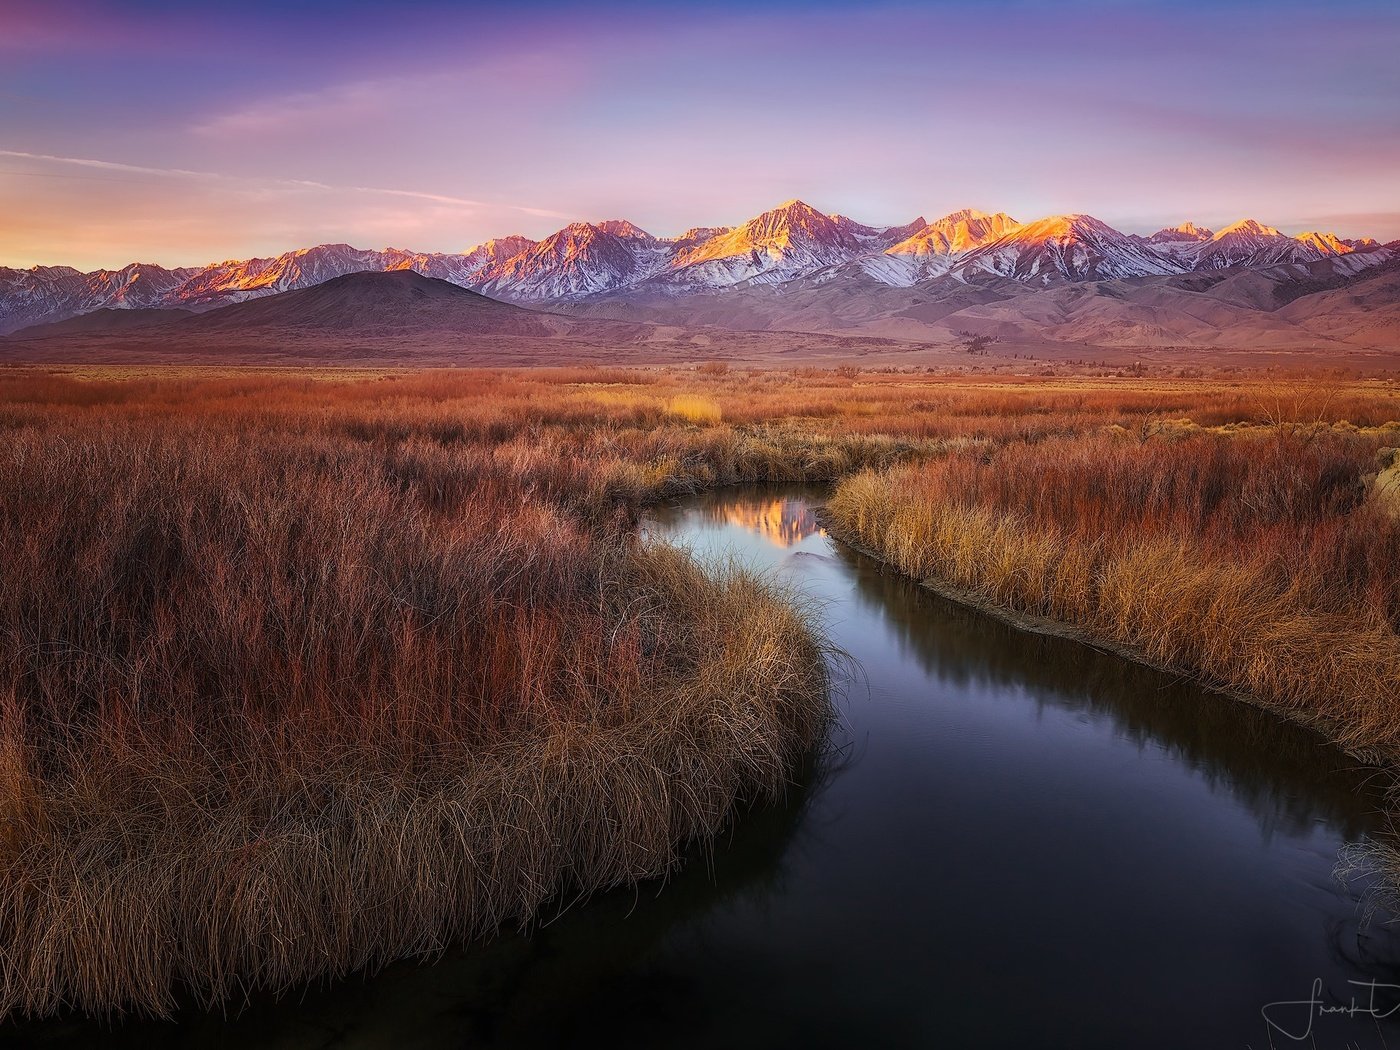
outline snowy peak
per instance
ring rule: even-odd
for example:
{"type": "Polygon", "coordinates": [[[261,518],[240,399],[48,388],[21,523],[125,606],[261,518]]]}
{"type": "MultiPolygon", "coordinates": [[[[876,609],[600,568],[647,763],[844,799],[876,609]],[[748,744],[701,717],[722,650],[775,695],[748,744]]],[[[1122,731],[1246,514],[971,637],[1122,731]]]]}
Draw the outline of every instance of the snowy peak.
{"type": "Polygon", "coordinates": [[[501,265],[539,243],[522,235],[510,235],[505,237],[488,240],[468,250],[463,257],[464,265],[478,264],[482,266],[501,265]]]}
{"type": "Polygon", "coordinates": [[[415,255],[411,268],[420,273],[466,287],[476,287],[499,278],[510,261],[535,246],[537,242],[519,234],[489,240],[475,246],[462,255],[415,255]]]}
{"type": "Polygon", "coordinates": [[[693,227],[685,231],[671,241],[675,244],[691,244],[710,239],[710,238],[730,232],[733,227],[725,226],[714,226],[710,227],[693,227]]]}
{"type": "Polygon", "coordinates": [[[973,209],[961,209],[931,223],[923,223],[915,229],[907,229],[907,235],[891,243],[882,256],[862,260],[860,266],[865,273],[886,284],[906,286],[947,273],[958,260],[970,252],[1004,235],[1019,224],[1006,213],[989,214],[973,209]]]}
{"type": "Polygon", "coordinates": [[[207,268],[191,277],[179,291],[177,298],[184,302],[201,303],[239,302],[248,299],[312,286],[351,273],[403,269],[411,266],[411,253],[390,249],[379,251],[358,249],[346,244],[337,243],[296,250],[271,259],[253,259],[242,263],[230,262],[207,268]]]}
{"type": "Polygon", "coordinates": [[[1230,238],[1253,237],[1269,238],[1283,236],[1278,229],[1260,223],[1253,219],[1243,219],[1222,229],[1211,239],[1218,240],[1230,238]]]}
{"type": "Polygon", "coordinates": [[[1174,227],[1163,228],[1144,240],[1157,253],[1171,259],[1176,263],[1186,269],[1193,269],[1195,255],[1201,244],[1212,239],[1215,235],[1212,230],[1198,226],[1189,220],[1174,227]]]}
{"type": "Polygon", "coordinates": [[[775,283],[850,261],[870,248],[879,231],[840,216],[825,215],[800,200],[792,200],[755,217],[740,226],[679,251],[671,262],[666,283],[717,288],[751,281],[757,283],[775,283]]]}
{"type": "Polygon", "coordinates": [[[1208,241],[1201,244],[1191,260],[1193,269],[1211,270],[1234,266],[1264,267],[1283,264],[1313,262],[1335,253],[1283,234],[1277,229],[1252,219],[1245,219],[1226,227],[1218,232],[1208,241]]]}
{"type": "Polygon", "coordinates": [[[851,250],[855,249],[853,228],[860,225],[844,217],[823,214],[802,201],[794,199],[755,217],[733,232],[751,244],[762,245],[825,244],[835,245],[849,239],[851,250]]]}
{"type": "Polygon", "coordinates": [[[605,220],[597,224],[598,228],[604,232],[611,234],[620,238],[635,238],[654,243],[657,239],[628,220],[622,219],[613,220],[605,220]]]}
{"type": "Polygon", "coordinates": [[[486,294],[516,300],[574,299],[625,288],[654,273],[665,262],[666,250],[657,240],[625,220],[611,220],[600,224],[572,223],[505,262],[497,274],[480,286],[486,294]]]}
{"type": "Polygon", "coordinates": [[[241,286],[241,290],[265,290],[271,292],[280,292],[322,283],[349,273],[386,269],[401,261],[402,253],[363,251],[346,244],[328,244],[295,251],[280,256],[241,286]]]}
{"type": "Polygon", "coordinates": [[[1029,285],[1139,277],[1234,267],[1266,268],[1282,264],[1315,263],[1364,250],[1388,259],[1400,244],[1383,248],[1370,238],[1345,239],[1318,230],[1291,236],[1249,218],[1215,232],[1187,221],[1145,237],[1126,235],[1088,214],[1057,215],[1021,225],[1007,213],[962,209],[929,223],[922,217],[901,226],[877,227],[792,199],[737,226],[696,226],[677,237],[658,238],[624,218],[572,223],[539,241],[518,234],[489,240],[463,253],[423,253],[400,249],[367,250],[337,243],[299,249],[271,258],[229,260],[199,268],[170,269],[146,262],[87,273],[65,266],[38,266],[23,270],[0,267],[0,334],[97,310],[219,306],[304,288],[358,272],[411,271],[501,299],[544,304],[608,296],[671,296],[759,288],[844,286],[866,295],[873,281],[902,288],[931,281],[1014,281],[1029,285]]]}
{"type": "Polygon", "coordinates": [[[1004,213],[989,214],[969,209],[963,209],[922,227],[888,249],[887,255],[935,255],[946,256],[965,253],[1007,234],[1019,225],[1012,217],[1004,213]]]}
{"type": "Polygon", "coordinates": [[[171,292],[179,286],[187,275],[187,271],[173,270],[154,264],[133,263],[115,271],[99,271],[89,277],[86,283],[91,293],[105,300],[106,305],[111,308],[141,309],[159,306],[171,292]]]}
{"type": "Polygon", "coordinates": [[[1122,236],[1106,224],[1090,215],[1078,213],[1049,216],[1026,225],[1016,233],[1017,239],[1026,240],[1077,239],[1086,235],[1103,234],[1122,236]]]}
{"type": "Polygon", "coordinates": [[[1094,217],[1082,213],[1052,216],[1014,228],[992,242],[972,252],[951,272],[963,281],[980,276],[1002,276],[1028,283],[1044,284],[1060,280],[1093,280],[1179,273],[1185,268],[1173,259],[1159,253],[1139,239],[1125,235],[1094,217]]]}
{"type": "Polygon", "coordinates": [[[102,270],[86,273],[64,266],[38,266],[25,270],[0,267],[0,334],[36,323],[58,320],[99,309],[142,309],[166,305],[177,290],[195,271],[184,269],[170,269],[149,263],[133,263],[116,270],[102,270]]]}
{"type": "Polygon", "coordinates": [[[591,223],[577,222],[570,224],[539,242],[524,254],[534,258],[562,262],[603,244],[605,250],[620,238],[591,223]]]}
{"type": "Polygon", "coordinates": [[[882,250],[905,238],[925,224],[922,215],[912,222],[892,227],[871,227],[841,214],[832,214],[828,216],[842,232],[850,236],[866,250],[882,250]]]}
{"type": "Polygon", "coordinates": [[[887,251],[892,247],[915,235],[929,225],[925,217],[921,215],[910,222],[900,226],[887,227],[879,231],[879,238],[882,248],[887,251]]]}
{"type": "Polygon", "coordinates": [[[1313,248],[1325,256],[1332,256],[1349,253],[1354,250],[1352,246],[1343,241],[1334,234],[1315,231],[1308,231],[1296,235],[1294,239],[1305,246],[1313,248]]]}
{"type": "Polygon", "coordinates": [[[1199,227],[1191,221],[1186,221],[1174,227],[1168,227],[1161,229],[1147,238],[1148,242],[1154,244],[1171,244],[1188,243],[1193,244],[1208,240],[1214,236],[1214,232],[1207,228],[1199,227]]]}
{"type": "Polygon", "coordinates": [[[992,216],[987,213],[974,208],[963,208],[948,214],[938,221],[942,223],[960,223],[974,220],[991,218],[992,216]]]}

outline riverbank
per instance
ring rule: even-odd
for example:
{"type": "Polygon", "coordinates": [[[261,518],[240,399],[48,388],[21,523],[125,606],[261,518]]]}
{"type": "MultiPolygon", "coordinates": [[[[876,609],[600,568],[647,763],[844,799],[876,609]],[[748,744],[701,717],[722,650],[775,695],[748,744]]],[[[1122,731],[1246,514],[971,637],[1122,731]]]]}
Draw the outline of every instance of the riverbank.
{"type": "Polygon", "coordinates": [[[842,482],[828,503],[827,520],[834,534],[949,597],[993,611],[1031,629],[1068,636],[1174,673],[1189,675],[1221,692],[1253,702],[1310,726],[1361,757],[1393,767],[1400,758],[1400,585],[1395,572],[1400,530],[1370,496],[1365,481],[1374,453],[1371,443],[1344,432],[1302,434],[1279,432],[1244,435],[1194,434],[1149,442],[1096,433],[1004,449],[987,456],[952,455],[917,465],[861,475],[842,482]]]}
{"type": "Polygon", "coordinates": [[[300,391],[280,382],[251,389],[53,386],[40,401],[0,388],[6,437],[0,451],[0,759],[0,1015],[170,1013],[186,1002],[236,1009],[253,990],[279,993],[530,924],[545,906],[671,872],[687,845],[714,837],[744,805],[778,798],[823,738],[831,709],[824,645],[812,619],[762,582],[740,571],[706,574],[681,551],[638,542],[627,526],[646,487],[617,484],[645,469],[622,453],[606,460],[533,440],[527,457],[490,432],[500,406],[478,400],[475,422],[456,412],[456,430],[382,389],[365,405],[359,386],[326,391],[317,406],[277,414],[267,397],[300,391]]]}

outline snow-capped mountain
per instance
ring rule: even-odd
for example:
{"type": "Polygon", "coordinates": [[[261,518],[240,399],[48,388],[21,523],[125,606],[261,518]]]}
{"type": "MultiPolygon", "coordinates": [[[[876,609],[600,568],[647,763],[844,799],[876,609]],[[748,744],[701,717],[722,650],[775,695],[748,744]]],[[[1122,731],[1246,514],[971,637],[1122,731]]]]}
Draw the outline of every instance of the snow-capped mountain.
{"type": "Polygon", "coordinates": [[[1290,263],[1310,262],[1348,250],[1334,235],[1309,234],[1296,238],[1285,235],[1275,228],[1264,225],[1252,219],[1245,219],[1224,228],[1200,245],[1192,257],[1192,269],[1209,270],[1241,265],[1254,268],[1290,263]]]}
{"type": "Polygon", "coordinates": [[[1334,234],[1315,231],[1309,231],[1298,234],[1293,238],[1299,243],[1312,248],[1325,255],[1336,255],[1347,254],[1354,250],[1351,245],[1343,241],[1334,234]]]}
{"type": "Polygon", "coordinates": [[[657,276],[656,282],[670,289],[700,288],[711,289],[742,284],[776,284],[829,267],[847,263],[866,253],[881,251],[887,245],[886,230],[866,226],[841,215],[825,215],[800,200],[791,200],[728,231],[703,240],[676,252],[665,272],[657,276]]]}
{"type": "Polygon", "coordinates": [[[1145,239],[1147,244],[1156,252],[1190,268],[1194,254],[1202,243],[1210,240],[1215,235],[1212,230],[1197,226],[1194,222],[1186,221],[1174,227],[1163,228],[1145,239]]]}
{"type": "Polygon", "coordinates": [[[971,252],[1005,235],[1020,225],[1006,213],[989,214],[973,209],[963,209],[928,224],[922,224],[886,249],[882,254],[860,259],[861,270],[883,283],[898,286],[910,286],[920,281],[947,273],[956,262],[971,252]]]}
{"type": "Polygon", "coordinates": [[[678,250],[689,248],[721,235],[729,233],[733,228],[728,226],[718,226],[714,227],[694,227],[685,231],[678,237],[670,241],[673,249],[678,250]]]}
{"type": "Polygon", "coordinates": [[[488,240],[461,256],[449,255],[415,256],[412,269],[427,276],[438,278],[466,287],[479,287],[500,275],[503,267],[513,259],[535,247],[538,242],[520,235],[488,240]]]}
{"type": "Polygon", "coordinates": [[[535,243],[526,238],[515,236],[487,242],[466,254],[416,253],[401,249],[365,250],[342,244],[329,244],[290,252],[276,257],[223,262],[195,271],[167,297],[171,304],[199,306],[223,305],[312,286],[355,272],[382,272],[408,269],[466,287],[472,287],[491,277],[498,267],[535,243]]]}
{"type": "Polygon", "coordinates": [[[634,239],[655,244],[658,239],[628,220],[621,219],[605,220],[596,224],[597,228],[606,233],[625,239],[634,239]]]}
{"type": "Polygon", "coordinates": [[[1200,243],[1214,236],[1214,231],[1201,227],[1190,221],[1186,221],[1174,227],[1163,228],[1147,238],[1148,242],[1154,244],[1200,243]]]}
{"type": "Polygon", "coordinates": [[[674,238],[659,238],[625,219],[573,223],[538,242],[519,234],[488,241],[462,253],[419,253],[402,249],[364,250],[344,244],[320,245],[269,258],[224,261],[200,268],[169,269],[148,263],[84,274],[70,267],[0,268],[0,334],[101,309],[185,307],[200,310],[307,287],[355,272],[410,270],[501,299],[531,305],[623,298],[674,297],[750,289],[814,289],[827,285],[871,289],[871,282],[897,288],[1012,280],[1035,287],[1076,281],[1163,276],[1204,269],[1305,264],[1378,245],[1367,237],[1346,241],[1331,233],[1311,232],[1290,236],[1248,219],[1216,232],[1186,222],[1145,237],[1122,233],[1090,215],[1060,215],[1021,225],[1009,215],[965,209],[928,223],[922,217],[898,227],[871,227],[843,215],[823,213],[800,200],[790,200],[737,226],[695,227],[674,238]]]}
{"type": "Polygon", "coordinates": [[[876,235],[872,242],[882,248],[887,252],[897,245],[909,239],[928,227],[928,223],[924,216],[920,215],[910,222],[901,226],[890,227],[876,230],[876,235]]]}
{"type": "Polygon", "coordinates": [[[1075,281],[1179,273],[1186,268],[1139,239],[1120,232],[1090,215],[1072,214],[1051,217],[1016,227],[968,255],[949,272],[959,280],[970,281],[986,275],[1009,277],[1025,283],[1044,284],[1059,280],[1075,281]]]}
{"type": "Polygon", "coordinates": [[[209,267],[190,278],[178,291],[176,296],[180,301],[196,304],[236,302],[265,295],[307,287],[353,272],[404,268],[409,253],[392,250],[377,251],[357,249],[345,244],[330,244],[289,252],[274,258],[256,258],[244,261],[229,261],[209,267]]]}
{"type": "Polygon", "coordinates": [[[133,263],[114,271],[102,270],[86,273],[64,266],[46,266],[23,270],[0,268],[0,333],[37,323],[60,319],[104,308],[135,309],[172,305],[179,288],[198,271],[185,269],[169,269],[153,264],[133,263]]]}
{"type": "Polygon", "coordinates": [[[670,255],[665,244],[626,220],[610,220],[600,224],[573,223],[502,263],[478,289],[488,295],[514,301],[541,301],[578,298],[608,292],[633,285],[664,268],[670,255]]]}

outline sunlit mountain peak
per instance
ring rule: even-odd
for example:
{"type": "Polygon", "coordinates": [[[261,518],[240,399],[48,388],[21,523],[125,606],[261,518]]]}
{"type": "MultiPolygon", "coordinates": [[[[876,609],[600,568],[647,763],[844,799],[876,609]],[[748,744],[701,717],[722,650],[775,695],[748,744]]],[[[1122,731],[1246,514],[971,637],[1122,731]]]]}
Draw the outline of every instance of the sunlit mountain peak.
{"type": "Polygon", "coordinates": [[[1225,227],[1215,234],[1213,239],[1219,240],[1229,236],[1246,235],[1254,236],[1277,237],[1282,235],[1278,229],[1260,223],[1256,220],[1247,218],[1225,227]]]}
{"type": "Polygon", "coordinates": [[[1331,232],[1307,231],[1296,235],[1294,239],[1327,255],[1337,255],[1350,253],[1354,250],[1352,246],[1347,244],[1331,232]]]}
{"type": "Polygon", "coordinates": [[[1178,225],[1161,229],[1147,239],[1153,243],[1179,244],[1184,243],[1196,243],[1211,239],[1214,235],[1214,231],[1197,225],[1193,222],[1188,220],[1178,225]]]}

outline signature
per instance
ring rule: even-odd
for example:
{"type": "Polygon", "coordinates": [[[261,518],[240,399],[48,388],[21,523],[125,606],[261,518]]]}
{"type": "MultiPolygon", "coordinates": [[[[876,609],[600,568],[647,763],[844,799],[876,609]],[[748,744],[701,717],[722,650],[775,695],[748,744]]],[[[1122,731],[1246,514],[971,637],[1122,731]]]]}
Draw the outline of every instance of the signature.
{"type": "Polygon", "coordinates": [[[1381,1007],[1376,1004],[1376,991],[1380,989],[1400,991],[1400,985],[1366,981],[1350,980],[1346,983],[1368,990],[1364,1003],[1358,1003],[1355,994],[1348,1005],[1327,1005],[1322,998],[1323,980],[1317,977],[1313,982],[1309,999],[1271,1002],[1261,1007],[1261,1014],[1269,1027],[1291,1040],[1302,1041],[1310,1038],[1316,1018],[1326,1015],[1342,1015],[1350,1017],[1361,1015],[1379,1019],[1388,1017],[1400,1010],[1400,1003],[1387,1007],[1381,1007]]]}

